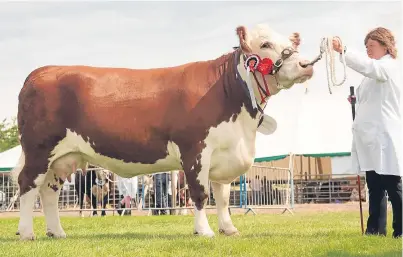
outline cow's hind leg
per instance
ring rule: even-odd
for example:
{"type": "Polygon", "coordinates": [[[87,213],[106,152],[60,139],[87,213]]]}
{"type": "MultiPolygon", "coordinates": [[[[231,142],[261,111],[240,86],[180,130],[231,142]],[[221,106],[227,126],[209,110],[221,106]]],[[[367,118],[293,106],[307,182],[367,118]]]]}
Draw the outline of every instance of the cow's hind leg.
{"type": "Polygon", "coordinates": [[[209,172],[210,166],[211,152],[206,147],[199,156],[201,157],[193,159],[188,162],[184,160],[183,165],[189,187],[191,198],[195,204],[194,234],[197,235],[209,237],[213,237],[215,235],[209,225],[205,208],[207,201],[209,193],[209,172]]]}
{"type": "Polygon", "coordinates": [[[219,228],[219,232],[228,235],[238,235],[239,233],[237,229],[234,226],[231,219],[228,208],[229,208],[230,184],[223,184],[212,182],[213,191],[217,209],[219,228]]]}
{"type": "Polygon", "coordinates": [[[76,164],[81,162],[81,156],[76,153],[74,154],[67,154],[60,156],[51,163],[50,168],[46,174],[45,180],[44,184],[40,187],[39,192],[42,200],[43,210],[45,217],[47,225],[47,233],[46,233],[49,237],[60,238],[64,238],[67,236],[61,226],[59,214],[58,203],[60,192],[65,180],[76,170],[76,164]]]}
{"type": "Polygon", "coordinates": [[[25,193],[20,196],[20,218],[18,228],[17,235],[19,235],[21,240],[33,240],[35,239],[35,235],[33,229],[33,213],[34,205],[38,192],[38,188],[32,188],[25,193]]]}
{"type": "Polygon", "coordinates": [[[25,162],[25,154],[23,150],[16,166],[11,173],[14,182],[18,182],[19,189],[20,195],[20,218],[17,233],[15,234],[19,235],[21,240],[34,240],[35,236],[33,228],[33,212],[34,206],[38,192],[39,188],[44,182],[45,175],[38,172],[41,168],[40,165],[32,165],[32,161],[25,162]]]}
{"type": "Polygon", "coordinates": [[[57,238],[65,238],[66,235],[61,225],[59,215],[58,205],[58,201],[61,189],[63,185],[64,181],[53,173],[53,171],[48,171],[45,182],[40,188],[39,191],[43,207],[43,210],[47,226],[47,236],[57,238]]]}

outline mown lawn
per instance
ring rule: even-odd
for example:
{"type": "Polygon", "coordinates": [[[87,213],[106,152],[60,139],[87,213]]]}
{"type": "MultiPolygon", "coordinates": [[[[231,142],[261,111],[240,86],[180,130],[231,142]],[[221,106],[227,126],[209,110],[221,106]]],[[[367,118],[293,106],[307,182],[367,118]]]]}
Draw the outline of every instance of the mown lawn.
{"type": "MultiPolygon", "coordinates": [[[[110,256],[213,256],[221,257],[226,256],[296,256],[300,257],[311,256],[402,256],[402,240],[391,238],[391,217],[390,213],[388,221],[389,226],[388,237],[364,237],[360,235],[359,215],[355,212],[344,212],[340,213],[299,213],[294,215],[284,214],[232,215],[234,223],[242,233],[240,237],[226,237],[217,233],[215,238],[209,239],[192,236],[193,216],[155,216],[95,217],[89,218],[63,217],[62,222],[68,238],[63,240],[47,238],[45,234],[44,218],[35,218],[35,229],[37,240],[32,242],[20,242],[15,234],[18,222],[17,218],[6,218],[0,219],[0,257],[20,256],[39,257],[50,256],[54,257],[65,256],[73,257],[110,256]]],[[[209,219],[213,230],[218,231],[216,215],[210,215],[209,219]]]]}

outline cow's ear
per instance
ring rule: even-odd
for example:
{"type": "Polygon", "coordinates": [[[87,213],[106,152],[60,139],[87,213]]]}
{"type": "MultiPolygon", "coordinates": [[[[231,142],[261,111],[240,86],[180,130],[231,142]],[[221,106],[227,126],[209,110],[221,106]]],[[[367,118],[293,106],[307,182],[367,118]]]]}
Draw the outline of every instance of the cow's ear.
{"type": "Polygon", "coordinates": [[[296,50],[298,49],[301,41],[300,36],[301,35],[297,32],[295,32],[291,35],[290,35],[289,39],[292,43],[293,48],[296,50]]]}
{"type": "Polygon", "coordinates": [[[238,34],[241,50],[245,53],[252,53],[252,51],[248,43],[247,44],[248,39],[247,30],[244,26],[238,26],[236,30],[237,36],[238,34]]]}

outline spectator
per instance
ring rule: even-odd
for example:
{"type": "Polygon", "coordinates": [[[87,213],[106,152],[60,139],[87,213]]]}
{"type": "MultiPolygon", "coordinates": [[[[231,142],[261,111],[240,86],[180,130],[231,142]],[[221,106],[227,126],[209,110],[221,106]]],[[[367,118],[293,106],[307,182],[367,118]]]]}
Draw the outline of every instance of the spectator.
{"type": "MultiPolygon", "coordinates": [[[[131,200],[133,199],[137,200],[138,186],[138,179],[137,177],[127,178],[123,178],[117,175],[115,175],[117,179],[117,185],[119,193],[121,199],[119,202],[117,211],[119,215],[121,215],[123,210],[121,209],[127,208],[125,209],[131,208],[131,200]]],[[[123,215],[131,215],[131,210],[126,210],[123,215]]]]}
{"type": "Polygon", "coordinates": [[[260,179],[258,175],[257,175],[249,182],[251,183],[250,185],[252,192],[252,205],[260,205],[261,191],[263,185],[262,184],[260,179]]]}
{"type": "Polygon", "coordinates": [[[168,188],[169,184],[170,176],[169,172],[161,172],[163,173],[158,173],[154,175],[154,193],[155,197],[154,198],[155,208],[159,208],[157,210],[153,210],[153,215],[158,215],[158,213],[161,215],[166,215],[168,211],[169,210],[163,209],[169,207],[168,202],[168,193],[169,189],[168,188]]]}

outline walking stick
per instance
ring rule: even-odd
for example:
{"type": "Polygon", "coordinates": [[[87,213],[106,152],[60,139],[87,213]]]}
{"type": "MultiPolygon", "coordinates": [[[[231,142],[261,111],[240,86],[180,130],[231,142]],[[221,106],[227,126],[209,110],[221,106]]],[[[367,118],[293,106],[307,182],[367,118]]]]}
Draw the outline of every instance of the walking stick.
{"type": "MultiPolygon", "coordinates": [[[[357,175],[358,189],[359,197],[360,215],[361,227],[362,235],[364,234],[364,230],[363,217],[362,211],[361,192],[361,184],[359,171],[357,175]]],[[[352,112],[353,122],[355,118],[355,109],[356,99],[354,95],[354,86],[350,86],[350,101],[352,109],[352,112]]]]}

